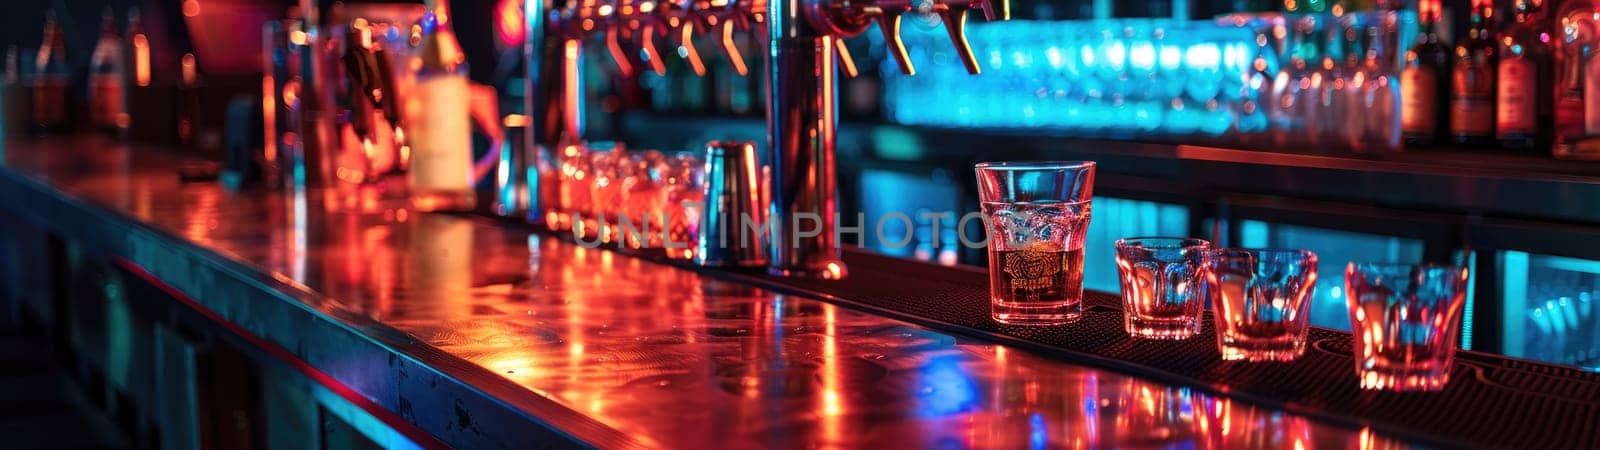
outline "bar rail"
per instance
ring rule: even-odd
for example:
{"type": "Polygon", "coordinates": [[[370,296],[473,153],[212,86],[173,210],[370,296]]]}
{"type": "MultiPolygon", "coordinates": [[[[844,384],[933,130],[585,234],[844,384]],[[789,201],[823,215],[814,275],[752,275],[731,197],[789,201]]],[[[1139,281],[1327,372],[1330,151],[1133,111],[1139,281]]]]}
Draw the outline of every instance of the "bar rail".
{"type": "MultiPolygon", "coordinates": [[[[550,448],[645,448],[649,445],[540,395],[529,395],[527,389],[478,365],[471,364],[363,314],[344,308],[334,300],[288,277],[270,275],[245,262],[188,239],[177,237],[157,226],[132,219],[56,189],[47,173],[24,174],[10,164],[0,170],[0,206],[44,230],[66,237],[96,253],[111,255],[118,266],[151,276],[184,297],[202,300],[195,305],[233,323],[240,334],[257,336],[291,352],[294,357],[446,443],[459,448],[545,447],[550,448]]],[[[76,160],[59,146],[28,156],[45,159],[39,165],[79,165],[84,172],[97,165],[114,165],[105,177],[131,177],[147,162],[118,151],[117,159],[91,158],[76,160]]],[[[176,181],[176,155],[161,157],[163,169],[176,181]]],[[[75,139],[68,146],[94,148],[105,144],[75,139]]],[[[14,142],[6,143],[8,164],[19,154],[14,142]]]]}

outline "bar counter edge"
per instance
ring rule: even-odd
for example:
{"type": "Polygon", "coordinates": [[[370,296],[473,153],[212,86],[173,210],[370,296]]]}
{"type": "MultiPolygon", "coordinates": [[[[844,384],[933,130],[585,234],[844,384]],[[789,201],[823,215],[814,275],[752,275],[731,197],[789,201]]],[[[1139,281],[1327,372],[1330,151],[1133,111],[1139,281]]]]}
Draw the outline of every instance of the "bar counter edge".
{"type": "Polygon", "coordinates": [[[606,448],[644,448],[643,444],[616,430],[528,390],[481,367],[468,363],[364,316],[314,307],[324,303],[320,294],[286,279],[279,279],[192,242],[70,196],[8,167],[0,167],[0,208],[39,229],[87,247],[90,253],[109,256],[109,262],[193,302],[189,305],[247,340],[277,346],[283,355],[299,360],[290,362],[321,374],[330,391],[358,396],[346,399],[359,406],[366,402],[382,409],[366,411],[381,419],[390,413],[427,433],[412,441],[427,448],[431,437],[461,448],[521,448],[531,446],[606,448]]]}

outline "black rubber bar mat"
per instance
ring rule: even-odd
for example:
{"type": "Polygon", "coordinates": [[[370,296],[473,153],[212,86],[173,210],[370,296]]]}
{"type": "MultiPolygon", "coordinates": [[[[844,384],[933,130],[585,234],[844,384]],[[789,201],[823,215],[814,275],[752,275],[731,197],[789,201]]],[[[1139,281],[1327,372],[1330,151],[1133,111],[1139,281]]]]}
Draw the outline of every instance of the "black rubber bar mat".
{"type": "Polygon", "coordinates": [[[813,295],[954,333],[1003,342],[1054,357],[1117,369],[1154,379],[1199,387],[1226,395],[1299,413],[1408,437],[1434,441],[1447,446],[1600,449],[1600,374],[1472,352],[1458,352],[1450,383],[1442,392],[1398,393],[1360,390],[1351,353],[1351,335],[1314,327],[1310,334],[1311,347],[1304,356],[1290,363],[1225,362],[1219,357],[1209,316],[1201,336],[1181,341],[1134,340],[1125,333],[1118,296],[1087,291],[1085,314],[1079,322],[1064,326],[1034,327],[1004,325],[990,319],[988,273],[968,268],[952,268],[849,250],[844,257],[851,274],[839,282],[758,276],[738,276],[771,288],[813,295]]]}
{"type": "MultiPolygon", "coordinates": [[[[990,317],[988,273],[982,268],[942,266],[848,248],[843,256],[850,275],[842,281],[775,277],[756,272],[710,269],[666,258],[659,250],[623,251],[630,255],[783,292],[806,295],[956,334],[1013,346],[1046,356],[1121,371],[1159,381],[1195,387],[1225,396],[1305,415],[1453,448],[1547,448],[1600,449],[1600,373],[1468,351],[1458,351],[1449,384],[1440,392],[1400,393],[1361,390],[1355,372],[1349,333],[1312,327],[1307,354],[1289,363],[1227,362],[1219,357],[1209,311],[1200,336],[1180,341],[1135,340],[1124,331],[1120,296],[1086,290],[1084,315],[1078,322],[1060,326],[1034,327],[999,324],[990,317]]],[[[551,235],[547,230],[500,218],[499,222],[551,235]]]]}

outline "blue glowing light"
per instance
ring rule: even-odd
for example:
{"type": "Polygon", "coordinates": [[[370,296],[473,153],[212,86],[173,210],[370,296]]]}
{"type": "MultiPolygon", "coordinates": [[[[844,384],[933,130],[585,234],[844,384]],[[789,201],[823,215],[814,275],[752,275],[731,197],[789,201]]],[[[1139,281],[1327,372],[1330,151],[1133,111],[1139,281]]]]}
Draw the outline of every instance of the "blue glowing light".
{"type": "Polygon", "coordinates": [[[1065,63],[1065,56],[1060,48],[1055,46],[1050,46],[1045,51],[1046,59],[1052,69],[1060,69],[1064,67],[1065,63]]]}
{"type": "Polygon", "coordinates": [[[941,417],[964,412],[975,406],[978,398],[976,384],[960,365],[957,357],[935,357],[919,370],[921,377],[921,395],[924,407],[917,414],[922,417],[941,417]]]}
{"type": "Polygon", "coordinates": [[[1029,416],[1030,436],[1030,449],[1035,450],[1041,450],[1048,447],[1048,433],[1046,421],[1040,413],[1034,412],[1029,416]]]}
{"type": "Polygon", "coordinates": [[[1179,69],[1181,64],[1181,55],[1182,51],[1180,47],[1169,45],[1163,45],[1159,51],[1159,64],[1162,70],[1167,71],[1171,71],[1179,69]]]}
{"type": "MultiPolygon", "coordinates": [[[[977,86],[994,88],[976,93],[964,67],[947,52],[935,50],[911,51],[912,62],[921,69],[916,76],[903,76],[891,67],[884,67],[888,116],[899,123],[942,126],[1056,128],[1221,134],[1231,130],[1235,104],[1218,104],[1228,121],[1225,125],[1204,116],[1202,106],[1215,99],[1237,98],[1251,69],[1248,63],[1259,56],[1256,51],[1255,34],[1249,29],[1215,24],[1207,21],[1177,22],[1169,20],[1123,19],[1087,22],[1020,21],[969,25],[971,45],[979,50],[986,80],[977,86]],[[1186,114],[1173,114],[1173,108],[1189,108],[1186,114]],[[949,92],[953,95],[926,95],[930,92],[949,92]]],[[[946,38],[939,29],[902,29],[908,47],[915,49],[938,49],[946,38]]]]}
{"type": "Polygon", "coordinates": [[[1149,71],[1154,69],[1156,58],[1156,51],[1153,45],[1147,41],[1141,41],[1132,45],[1129,57],[1133,68],[1137,70],[1149,71]]]}
{"type": "Polygon", "coordinates": [[[420,22],[421,29],[423,33],[432,33],[438,27],[438,18],[432,11],[426,13],[420,22]]]}
{"type": "Polygon", "coordinates": [[[1208,43],[1189,47],[1184,56],[1184,64],[1192,69],[1207,70],[1217,70],[1219,67],[1220,53],[1217,45],[1208,43]]]}
{"type": "Polygon", "coordinates": [[[1115,70],[1122,70],[1125,64],[1127,58],[1126,45],[1123,41],[1115,40],[1106,46],[1104,53],[1105,59],[1108,64],[1110,69],[1115,70]]]}
{"type": "MultiPolygon", "coordinates": [[[[1332,116],[1308,100],[1333,84],[1307,81],[1335,76],[1317,63],[1325,57],[1342,62],[1345,49],[1273,30],[1282,28],[1285,21],[1310,20],[1321,37],[1341,26],[1367,29],[1382,23],[1399,24],[1377,31],[1387,43],[1379,49],[1404,48],[1399,42],[1410,42],[1409,31],[1415,23],[1414,11],[1308,15],[1291,17],[1266,14],[1226,20],[1115,19],[1071,21],[1015,21],[968,24],[969,42],[983,64],[982,80],[977,83],[948,48],[948,38],[939,27],[909,27],[901,30],[918,75],[903,76],[891,60],[883,65],[886,116],[900,124],[954,127],[1043,129],[1083,132],[1087,135],[1193,135],[1217,137],[1280,131],[1297,139],[1315,134],[1307,123],[1332,116]],[[1295,58],[1311,64],[1282,64],[1295,58]],[[1377,21],[1379,13],[1395,15],[1377,21]]],[[[1398,141],[1398,121],[1372,120],[1362,126],[1374,142],[1398,141]]],[[[1398,91],[1366,93],[1368,98],[1395,99],[1387,109],[1374,106],[1375,111],[1398,111],[1398,91]]],[[[1365,80],[1393,78],[1395,73],[1367,73],[1365,80]]],[[[1383,83],[1369,83],[1374,91],[1387,88],[1383,83]]]]}

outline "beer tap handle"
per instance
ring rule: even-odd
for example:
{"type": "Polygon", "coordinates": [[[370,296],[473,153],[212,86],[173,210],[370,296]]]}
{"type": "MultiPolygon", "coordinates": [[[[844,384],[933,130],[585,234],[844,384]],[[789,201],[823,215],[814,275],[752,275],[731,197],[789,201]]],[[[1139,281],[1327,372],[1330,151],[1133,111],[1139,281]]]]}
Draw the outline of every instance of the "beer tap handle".
{"type": "Polygon", "coordinates": [[[724,19],[715,26],[720,30],[719,37],[720,46],[736,73],[741,76],[748,76],[748,68],[742,54],[736,45],[735,34],[735,27],[736,21],[731,19],[724,19]]]}
{"type": "Polygon", "coordinates": [[[883,35],[885,43],[888,47],[888,51],[898,64],[903,74],[908,75],[915,75],[915,70],[905,45],[900,35],[901,20],[903,11],[894,9],[883,9],[878,14],[878,26],[883,35]]]}
{"type": "Polygon", "coordinates": [[[1002,21],[1009,21],[1011,16],[1010,12],[1010,0],[982,0],[976,5],[984,10],[985,20],[991,22],[999,20],[1002,21]]]}
{"type": "Polygon", "coordinates": [[[613,25],[615,26],[608,26],[605,32],[606,38],[606,46],[609,54],[623,76],[628,77],[634,75],[634,67],[632,63],[632,58],[623,46],[621,34],[621,26],[613,25]]]}
{"type": "Polygon", "coordinates": [[[849,78],[856,78],[859,74],[857,67],[843,38],[838,38],[834,40],[834,47],[837,52],[840,64],[840,67],[849,78]]]}
{"type": "MultiPolygon", "coordinates": [[[[961,3],[946,3],[943,8],[938,8],[937,11],[944,24],[957,54],[970,74],[976,75],[981,73],[981,68],[968,42],[965,31],[966,14],[971,6],[961,3]]],[[[985,8],[986,12],[990,8],[985,8]]]]}
{"type": "Polygon", "coordinates": [[[655,40],[657,35],[663,31],[664,24],[658,24],[653,21],[645,21],[641,27],[641,46],[650,65],[653,72],[659,75],[665,75],[666,71],[662,55],[657,46],[655,40]]]}
{"type": "Polygon", "coordinates": [[[678,37],[682,56],[689,65],[692,71],[699,77],[704,77],[706,74],[706,67],[698,51],[693,42],[693,38],[696,24],[693,20],[680,20],[678,28],[679,33],[678,37]]]}

